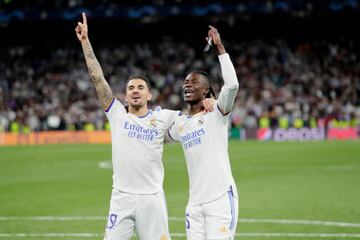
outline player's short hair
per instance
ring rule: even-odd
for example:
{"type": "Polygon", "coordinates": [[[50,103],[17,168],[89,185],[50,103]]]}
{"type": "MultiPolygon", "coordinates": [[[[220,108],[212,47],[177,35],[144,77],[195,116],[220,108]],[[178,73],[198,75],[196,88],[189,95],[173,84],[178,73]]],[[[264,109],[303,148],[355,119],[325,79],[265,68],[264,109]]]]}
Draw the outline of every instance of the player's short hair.
{"type": "Polygon", "coordinates": [[[195,73],[201,75],[207,82],[209,87],[209,91],[206,96],[206,98],[210,98],[212,97],[216,99],[216,95],[212,87],[212,79],[210,75],[206,72],[201,70],[195,70],[190,73],[195,73]]]}
{"type": "Polygon", "coordinates": [[[143,75],[132,75],[127,79],[126,86],[131,80],[135,79],[139,79],[143,80],[146,84],[149,90],[151,89],[151,82],[147,76],[143,75]]]}

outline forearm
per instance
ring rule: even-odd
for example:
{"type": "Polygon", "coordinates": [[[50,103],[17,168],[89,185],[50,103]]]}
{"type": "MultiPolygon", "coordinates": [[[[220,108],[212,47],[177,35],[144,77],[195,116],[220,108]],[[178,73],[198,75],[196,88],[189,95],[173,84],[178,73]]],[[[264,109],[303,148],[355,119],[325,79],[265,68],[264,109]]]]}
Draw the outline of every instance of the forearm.
{"type": "Polygon", "coordinates": [[[230,89],[236,89],[236,92],[239,86],[238,80],[237,78],[235,69],[230,59],[229,55],[225,53],[225,54],[220,55],[218,56],[219,58],[221,69],[222,74],[224,82],[224,86],[225,86],[230,89]]]}
{"type": "Polygon", "coordinates": [[[236,97],[238,91],[239,85],[234,66],[233,65],[228,54],[221,54],[220,56],[219,54],[219,59],[221,67],[222,74],[224,82],[224,86],[222,87],[220,95],[218,101],[218,106],[222,112],[224,114],[225,114],[229,113],[232,109],[234,101],[236,97]]]}
{"type": "Polygon", "coordinates": [[[99,99],[103,109],[107,109],[113,99],[113,95],[111,89],[109,85],[105,79],[102,69],[95,55],[89,40],[87,39],[81,41],[82,46],[87,66],[92,80],[95,86],[98,96],[99,99]]]}

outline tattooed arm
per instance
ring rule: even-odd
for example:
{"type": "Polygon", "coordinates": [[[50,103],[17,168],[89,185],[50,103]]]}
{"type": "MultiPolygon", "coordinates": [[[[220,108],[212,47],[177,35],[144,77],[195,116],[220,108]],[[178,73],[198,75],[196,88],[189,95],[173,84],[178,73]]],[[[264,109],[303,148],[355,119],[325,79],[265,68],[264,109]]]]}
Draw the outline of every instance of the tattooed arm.
{"type": "Polygon", "coordinates": [[[88,30],[87,21],[85,13],[82,13],[83,23],[79,22],[76,28],[75,27],[76,34],[82,46],[86,62],[91,78],[95,86],[101,105],[104,110],[108,108],[112,101],[114,97],[112,93],[111,89],[109,85],[105,79],[102,69],[95,55],[89,40],[88,35],[88,30]]]}

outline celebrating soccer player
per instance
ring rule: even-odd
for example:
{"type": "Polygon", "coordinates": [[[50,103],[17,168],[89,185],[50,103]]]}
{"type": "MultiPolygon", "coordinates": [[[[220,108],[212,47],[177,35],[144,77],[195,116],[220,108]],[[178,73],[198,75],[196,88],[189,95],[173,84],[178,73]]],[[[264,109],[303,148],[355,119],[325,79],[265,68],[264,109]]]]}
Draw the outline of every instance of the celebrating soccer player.
{"type": "MultiPolygon", "coordinates": [[[[108,222],[104,240],[126,240],[131,238],[135,228],[139,240],[151,240],[158,239],[165,240],[170,239],[168,227],[168,219],[165,199],[163,188],[164,171],[162,162],[163,142],[170,125],[174,122],[175,117],[179,115],[179,111],[163,110],[159,108],[154,111],[148,109],[147,103],[151,100],[150,83],[145,76],[132,76],[127,80],[125,101],[129,104],[127,108],[122,105],[120,101],[115,98],[110,87],[106,81],[101,67],[95,55],[89,40],[86,13],[82,13],[83,23],[79,22],[75,29],[77,37],[81,43],[89,73],[94,84],[101,104],[109,121],[111,129],[112,142],[113,185],[108,222]]],[[[206,111],[213,111],[213,102],[209,99],[203,101],[206,111]]]]}
{"type": "Polygon", "coordinates": [[[219,54],[219,59],[224,83],[217,101],[217,109],[209,113],[202,112],[203,105],[202,100],[208,96],[214,95],[211,85],[210,77],[207,73],[200,71],[192,71],[186,78],[183,84],[183,92],[184,98],[188,106],[188,113],[178,117],[169,132],[169,136],[173,139],[181,142],[186,160],[189,178],[190,190],[190,194],[188,204],[186,208],[186,232],[188,240],[222,239],[227,240],[234,239],[238,215],[238,198],[236,186],[231,171],[228,153],[228,124],[229,120],[228,115],[231,111],[239,86],[234,67],[221,41],[219,33],[214,27],[210,26],[208,33],[208,39],[211,38],[219,54]]]}
{"type": "Polygon", "coordinates": [[[99,99],[111,126],[112,142],[113,184],[108,223],[104,239],[109,240],[130,239],[133,234],[135,228],[139,239],[146,240],[161,239],[165,240],[170,238],[168,227],[168,219],[163,186],[164,171],[162,161],[163,143],[165,134],[168,128],[177,112],[168,110],[162,110],[152,111],[148,109],[147,102],[151,99],[150,82],[144,77],[137,76],[129,78],[126,88],[126,101],[128,105],[128,111],[113,95],[111,89],[105,79],[100,65],[95,56],[88,37],[88,28],[86,16],[83,12],[83,23],[79,22],[75,30],[82,46],[87,66],[92,80],[95,85],[99,99]]]}

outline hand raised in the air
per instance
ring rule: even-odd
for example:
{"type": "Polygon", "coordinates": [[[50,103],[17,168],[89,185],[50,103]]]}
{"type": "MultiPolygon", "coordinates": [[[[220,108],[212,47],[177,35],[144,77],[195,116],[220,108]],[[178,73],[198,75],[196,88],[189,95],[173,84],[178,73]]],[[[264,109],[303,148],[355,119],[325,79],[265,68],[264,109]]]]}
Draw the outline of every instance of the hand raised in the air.
{"type": "Polygon", "coordinates": [[[85,13],[83,12],[82,14],[83,22],[78,22],[78,23],[75,29],[76,34],[79,40],[80,41],[87,40],[88,38],[88,30],[87,19],[85,13]]]}
{"type": "Polygon", "coordinates": [[[219,52],[219,54],[223,54],[226,53],[226,52],[221,40],[220,35],[217,29],[214,27],[210,25],[209,28],[208,32],[208,36],[207,39],[211,37],[214,44],[219,52]]]}

